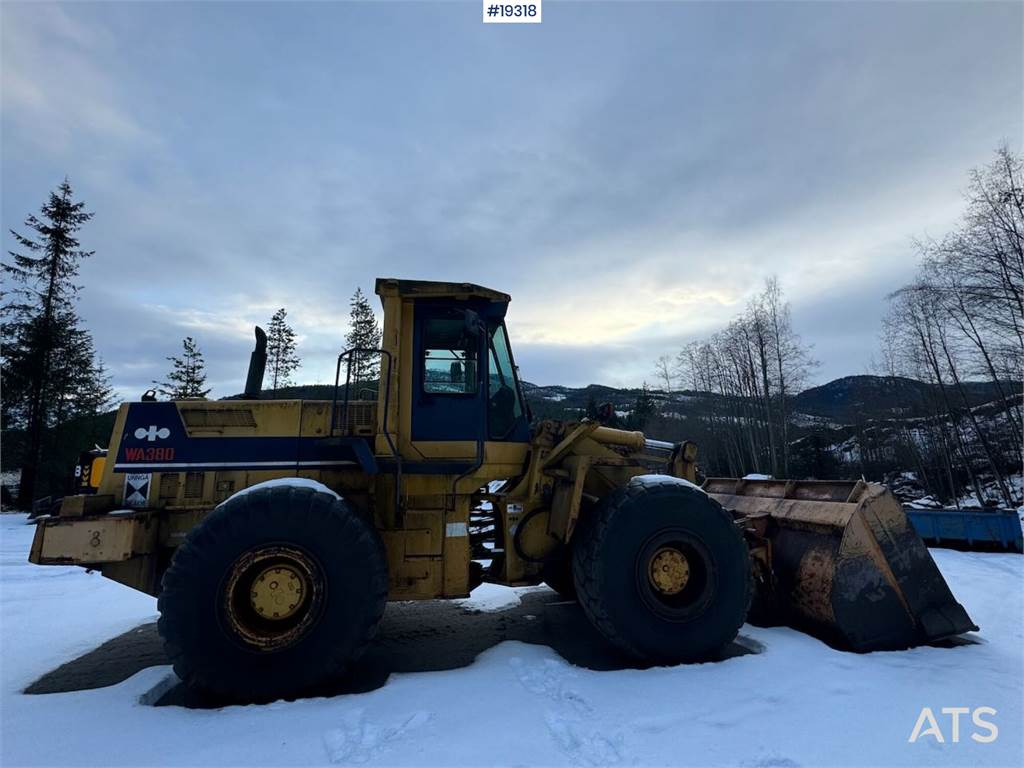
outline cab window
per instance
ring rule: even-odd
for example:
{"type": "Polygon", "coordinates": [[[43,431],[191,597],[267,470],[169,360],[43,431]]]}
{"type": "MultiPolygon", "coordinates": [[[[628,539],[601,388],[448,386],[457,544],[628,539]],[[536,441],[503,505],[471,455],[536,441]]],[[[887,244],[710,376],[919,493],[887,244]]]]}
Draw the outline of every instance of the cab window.
{"type": "Polygon", "coordinates": [[[430,318],[425,321],[423,333],[423,392],[433,394],[450,394],[454,395],[477,394],[477,342],[465,332],[465,321],[461,318],[430,318]]]}
{"type": "Polygon", "coordinates": [[[488,411],[488,420],[489,434],[492,439],[502,439],[510,433],[522,416],[523,410],[507,337],[504,325],[494,325],[489,330],[488,411]]]}

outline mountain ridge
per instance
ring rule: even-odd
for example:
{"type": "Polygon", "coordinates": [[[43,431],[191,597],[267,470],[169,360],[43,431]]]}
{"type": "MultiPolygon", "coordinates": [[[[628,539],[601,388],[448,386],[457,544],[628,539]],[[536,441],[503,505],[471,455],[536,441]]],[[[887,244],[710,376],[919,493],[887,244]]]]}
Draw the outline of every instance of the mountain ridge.
{"type": "MultiPolygon", "coordinates": [[[[863,374],[842,377],[804,390],[788,398],[790,413],[835,421],[842,424],[853,424],[872,419],[917,418],[933,415],[934,403],[942,395],[937,385],[909,378],[863,374]]],[[[628,410],[643,388],[619,388],[593,384],[582,387],[555,385],[542,386],[524,382],[524,391],[532,406],[539,403],[542,410],[561,409],[584,409],[592,396],[597,403],[611,402],[617,410],[628,410]]],[[[726,400],[725,396],[705,391],[649,389],[649,394],[666,409],[704,411],[713,409],[726,400]]],[[[999,386],[990,381],[964,381],[963,386],[969,407],[980,406],[1021,392],[1021,382],[1000,382],[999,386]]]]}

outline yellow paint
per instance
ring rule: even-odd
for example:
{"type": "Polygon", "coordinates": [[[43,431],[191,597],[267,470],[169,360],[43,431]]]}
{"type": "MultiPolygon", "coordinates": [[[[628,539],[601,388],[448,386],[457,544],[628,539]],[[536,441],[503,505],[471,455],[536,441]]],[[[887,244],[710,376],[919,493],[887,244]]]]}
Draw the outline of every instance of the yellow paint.
{"type": "Polygon", "coordinates": [[[652,557],[649,564],[649,577],[652,585],[660,593],[671,596],[682,592],[689,580],[690,568],[687,558],[679,549],[672,547],[662,547],[652,557]]]}
{"type": "Polygon", "coordinates": [[[294,615],[298,609],[307,590],[307,586],[303,577],[299,570],[287,564],[276,564],[266,568],[255,577],[250,593],[251,607],[262,617],[272,621],[284,620],[294,615]]]}
{"type": "MultiPolygon", "coordinates": [[[[466,596],[471,588],[470,510],[490,502],[504,554],[496,556],[488,580],[511,584],[538,583],[543,566],[539,559],[558,553],[570,539],[584,507],[647,470],[640,458],[645,436],[589,423],[538,423],[529,442],[486,441],[482,445],[482,462],[467,474],[422,474],[407,470],[417,462],[476,463],[479,448],[474,441],[411,441],[412,414],[416,404],[414,369],[414,314],[421,299],[508,301],[508,295],[470,284],[378,281],[376,288],[383,305],[381,384],[376,401],[351,401],[347,424],[335,424],[335,433],[366,437],[379,465],[394,466],[395,450],[406,470],[400,478],[388,468],[370,477],[357,466],[322,469],[153,472],[147,510],[118,523],[119,546],[105,553],[110,577],[152,593],[160,580],[152,575],[168,562],[166,556],[157,559],[153,546],[172,551],[212,509],[238,491],[266,480],[297,476],[318,480],[344,497],[347,503],[372,519],[385,544],[392,600],[466,596]],[[517,536],[523,554],[516,551],[512,533],[523,519],[528,523],[517,536]],[[501,492],[482,490],[498,480],[510,480],[501,492]]],[[[192,438],[331,436],[332,402],[287,400],[225,401],[190,400],[176,403],[185,430],[192,438]]],[[[55,554],[65,562],[104,562],[82,548],[82,540],[100,509],[71,501],[66,506],[85,514],[80,528],[69,518],[40,525],[33,551],[34,562],[50,562],[55,554]]],[[[299,570],[272,563],[253,580],[248,599],[260,615],[281,618],[298,609],[288,597],[309,588],[299,570]]],[[[124,506],[124,474],[114,474],[112,459],[98,472],[99,498],[108,509],[124,506]]],[[[127,415],[127,403],[117,413],[109,454],[115,457],[127,415]]],[[[692,475],[692,455],[675,467],[692,475]]]]}

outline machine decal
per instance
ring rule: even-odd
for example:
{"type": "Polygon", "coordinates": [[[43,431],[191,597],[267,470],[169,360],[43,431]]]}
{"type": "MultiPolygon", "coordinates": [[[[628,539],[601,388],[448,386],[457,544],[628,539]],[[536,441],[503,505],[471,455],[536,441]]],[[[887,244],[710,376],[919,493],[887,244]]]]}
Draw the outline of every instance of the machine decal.
{"type": "Polygon", "coordinates": [[[140,440],[145,439],[152,442],[158,439],[167,439],[170,435],[170,430],[164,426],[159,428],[155,425],[152,425],[147,428],[139,427],[134,432],[135,438],[140,440]]]}
{"type": "Polygon", "coordinates": [[[147,505],[151,480],[151,474],[132,473],[125,476],[124,495],[124,505],[130,507],[143,507],[147,505]]]}
{"type": "Polygon", "coordinates": [[[511,502],[507,504],[507,515],[506,513],[509,529],[509,534],[513,536],[515,535],[523,509],[523,504],[511,502]]]}
{"type": "Polygon", "coordinates": [[[468,527],[466,523],[462,522],[455,523],[446,523],[446,537],[466,537],[468,534],[468,527]]]}
{"type": "Polygon", "coordinates": [[[175,448],[154,448],[126,447],[125,452],[126,462],[154,462],[173,461],[175,452],[175,448]]]}
{"type": "Polygon", "coordinates": [[[130,473],[193,470],[293,469],[358,465],[371,474],[377,471],[375,460],[366,441],[358,438],[331,440],[316,436],[267,436],[196,437],[189,435],[174,402],[143,402],[130,404],[113,470],[118,473],[130,473]]]}

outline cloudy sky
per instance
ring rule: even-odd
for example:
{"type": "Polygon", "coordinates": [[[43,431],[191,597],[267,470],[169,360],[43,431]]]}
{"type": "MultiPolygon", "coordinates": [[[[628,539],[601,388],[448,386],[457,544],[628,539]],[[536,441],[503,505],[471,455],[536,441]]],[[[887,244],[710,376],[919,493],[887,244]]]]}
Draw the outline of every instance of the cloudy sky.
{"type": "Polygon", "coordinates": [[[4,230],[19,226],[65,175],[96,215],[81,237],[96,254],[82,270],[81,310],[122,395],[137,395],[160,375],[185,334],[197,337],[208,359],[215,396],[241,390],[254,326],[285,305],[299,334],[305,382],[328,382],[346,330],[349,298],[357,286],[371,292],[375,276],[472,281],[513,294],[509,323],[522,374],[535,383],[632,385],[653,377],[652,360],[724,325],[774,272],[792,301],[795,325],[821,360],[817,381],[865,371],[873,354],[885,294],[913,272],[912,237],[941,234],[957,220],[967,169],[985,163],[1002,141],[1020,150],[1024,104],[1024,21],[1021,3],[812,3],[546,2],[540,25],[483,25],[478,2],[271,4],[118,3],[61,5],[2,3],[2,213],[4,230]]]}

